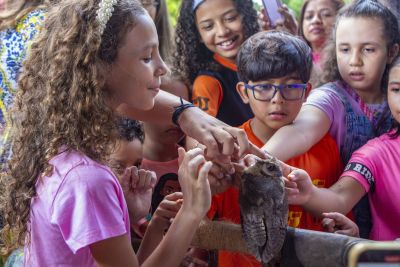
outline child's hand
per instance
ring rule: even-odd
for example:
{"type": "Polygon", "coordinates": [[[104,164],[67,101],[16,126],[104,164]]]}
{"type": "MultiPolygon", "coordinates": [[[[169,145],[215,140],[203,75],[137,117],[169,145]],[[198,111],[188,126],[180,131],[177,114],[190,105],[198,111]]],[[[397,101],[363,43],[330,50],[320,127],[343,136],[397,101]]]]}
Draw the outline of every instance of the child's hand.
{"type": "Polygon", "coordinates": [[[152,224],[155,225],[162,230],[167,230],[170,224],[171,220],[171,219],[175,218],[176,214],[180,210],[182,203],[183,198],[183,194],[180,192],[176,192],[165,196],[165,197],[160,203],[153,215],[151,221],[152,224]]]}
{"type": "Polygon", "coordinates": [[[311,179],[306,171],[299,169],[293,167],[282,162],[281,163],[282,173],[284,178],[285,184],[286,193],[288,197],[288,203],[292,205],[303,205],[307,203],[311,196],[314,186],[311,179]]]}
{"type": "Polygon", "coordinates": [[[131,223],[136,223],[140,219],[144,217],[148,214],[151,205],[152,193],[154,187],[156,183],[156,176],[154,172],[141,169],[139,171],[135,165],[126,169],[124,173],[120,178],[121,184],[129,211],[131,223]]]}
{"type": "Polygon", "coordinates": [[[354,237],[359,237],[359,229],[357,225],[351,220],[344,215],[340,213],[336,212],[332,212],[328,213],[324,213],[321,215],[325,218],[321,221],[323,226],[328,232],[346,235],[354,237]]]}
{"type": "Polygon", "coordinates": [[[182,261],[180,267],[205,267],[209,266],[208,261],[208,251],[202,249],[196,248],[190,248],[189,250],[182,261]]]}
{"type": "Polygon", "coordinates": [[[272,29],[268,16],[266,16],[265,9],[263,8],[261,8],[260,12],[258,14],[258,22],[262,30],[267,31],[272,29]]]}
{"type": "Polygon", "coordinates": [[[229,174],[224,172],[223,167],[221,167],[218,163],[212,162],[212,166],[210,171],[208,175],[208,178],[211,190],[212,195],[213,195],[224,192],[225,191],[231,186],[232,186],[232,176],[229,174]]]}
{"type": "Polygon", "coordinates": [[[179,163],[180,165],[178,173],[178,177],[181,187],[183,195],[183,203],[182,210],[190,213],[199,219],[203,218],[210,207],[211,203],[211,192],[208,177],[209,172],[212,166],[212,162],[206,162],[202,149],[198,148],[193,149],[186,152],[181,146],[178,150],[179,156],[179,163]]]}
{"type": "Polygon", "coordinates": [[[298,28],[297,23],[295,18],[290,12],[286,5],[283,5],[279,10],[283,17],[283,21],[278,21],[275,26],[276,27],[272,27],[268,17],[265,12],[264,8],[261,9],[259,14],[258,17],[258,21],[260,25],[262,30],[268,30],[275,29],[288,32],[295,35],[297,34],[298,28]]]}
{"type": "Polygon", "coordinates": [[[276,29],[286,31],[294,35],[296,35],[298,31],[298,27],[296,19],[292,13],[291,13],[286,5],[282,5],[282,6],[283,7],[279,8],[279,12],[283,15],[284,19],[282,22],[278,22],[276,26],[276,29]]]}

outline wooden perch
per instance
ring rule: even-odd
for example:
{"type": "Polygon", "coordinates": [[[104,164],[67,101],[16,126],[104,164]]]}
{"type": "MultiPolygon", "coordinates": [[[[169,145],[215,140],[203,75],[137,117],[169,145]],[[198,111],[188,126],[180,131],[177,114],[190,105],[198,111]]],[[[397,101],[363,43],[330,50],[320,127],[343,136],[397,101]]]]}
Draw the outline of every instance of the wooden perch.
{"type": "Polygon", "coordinates": [[[242,235],[242,230],[240,225],[227,222],[217,221],[211,221],[207,219],[203,219],[198,228],[192,242],[193,246],[209,250],[224,250],[249,254],[248,250],[242,235]]]}
{"type": "MultiPolygon", "coordinates": [[[[351,247],[357,243],[364,242],[373,242],[373,241],[336,234],[300,229],[288,227],[285,241],[281,253],[281,262],[280,266],[289,267],[343,267],[347,266],[347,256],[351,247]]],[[[249,254],[245,243],[242,236],[242,231],[240,225],[227,222],[218,221],[202,220],[192,242],[193,246],[209,250],[224,250],[249,254]]]]}

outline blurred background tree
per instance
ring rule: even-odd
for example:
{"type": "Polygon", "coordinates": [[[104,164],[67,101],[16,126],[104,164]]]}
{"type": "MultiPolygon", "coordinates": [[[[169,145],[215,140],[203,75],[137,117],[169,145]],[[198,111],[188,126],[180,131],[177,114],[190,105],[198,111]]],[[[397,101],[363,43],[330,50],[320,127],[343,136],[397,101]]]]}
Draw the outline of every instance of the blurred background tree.
{"type": "MultiPolygon", "coordinates": [[[[179,12],[179,7],[182,0],[165,0],[167,3],[168,9],[170,13],[173,24],[174,25],[176,24],[176,20],[178,16],[179,12]]],[[[283,4],[284,3],[290,8],[294,11],[297,17],[299,16],[300,10],[304,1],[305,0],[282,0],[283,4]]],[[[261,8],[262,4],[261,0],[254,0],[255,6],[257,9],[261,8]]],[[[345,2],[349,2],[352,0],[345,0],[345,2]]],[[[388,0],[391,1],[400,1],[398,0],[388,0]]]]}
{"type": "Polygon", "coordinates": [[[174,26],[175,24],[176,26],[176,20],[178,16],[179,12],[179,8],[181,1],[182,0],[164,0],[167,2],[168,10],[169,11],[171,16],[171,20],[174,26]]]}

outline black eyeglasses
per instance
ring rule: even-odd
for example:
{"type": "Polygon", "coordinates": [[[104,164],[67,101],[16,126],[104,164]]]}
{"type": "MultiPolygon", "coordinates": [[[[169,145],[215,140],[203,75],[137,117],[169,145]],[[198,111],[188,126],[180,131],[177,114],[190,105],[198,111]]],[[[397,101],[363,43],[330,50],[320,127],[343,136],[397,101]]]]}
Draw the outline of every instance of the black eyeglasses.
{"type": "Polygon", "coordinates": [[[253,90],[253,95],[256,100],[263,101],[271,101],[274,97],[277,91],[279,91],[284,100],[293,101],[302,99],[304,95],[305,90],[308,85],[306,84],[284,84],[280,85],[266,84],[262,84],[250,85],[245,83],[245,88],[253,90]]]}

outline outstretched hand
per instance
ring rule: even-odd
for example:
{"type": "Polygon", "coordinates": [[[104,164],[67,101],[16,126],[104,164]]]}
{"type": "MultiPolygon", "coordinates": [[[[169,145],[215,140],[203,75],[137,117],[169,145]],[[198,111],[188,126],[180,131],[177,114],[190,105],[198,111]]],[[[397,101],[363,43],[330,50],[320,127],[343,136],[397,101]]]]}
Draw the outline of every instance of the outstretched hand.
{"type": "Polygon", "coordinates": [[[139,171],[137,167],[133,166],[128,168],[127,168],[123,174],[120,178],[121,186],[123,190],[126,202],[128,207],[130,218],[131,223],[135,223],[139,220],[147,215],[150,209],[153,189],[156,183],[156,176],[154,172],[141,169],[139,171]]]}
{"type": "Polygon", "coordinates": [[[321,215],[325,218],[321,221],[323,226],[328,232],[334,233],[341,234],[354,237],[359,237],[359,229],[357,225],[351,220],[344,215],[340,213],[336,212],[330,212],[328,213],[324,213],[321,215]]]}
{"type": "Polygon", "coordinates": [[[183,199],[182,210],[191,214],[198,218],[199,220],[203,218],[209,209],[211,204],[211,191],[208,179],[208,175],[212,166],[212,163],[205,160],[203,150],[199,148],[192,149],[186,152],[182,147],[178,148],[179,158],[179,164],[178,177],[183,195],[183,199]]]}
{"type": "Polygon", "coordinates": [[[296,168],[282,162],[280,162],[285,183],[285,187],[286,193],[288,197],[288,203],[294,205],[303,205],[307,203],[311,196],[313,188],[312,180],[311,179],[307,172],[301,169],[296,168]]]}
{"type": "Polygon", "coordinates": [[[205,155],[207,159],[217,162],[221,165],[226,165],[230,168],[232,168],[231,162],[242,157],[246,154],[251,153],[264,158],[264,152],[249,142],[246,133],[241,129],[234,127],[228,125],[197,108],[189,108],[184,111],[179,118],[179,124],[184,133],[196,140],[201,144],[205,146],[205,155]]]}
{"type": "Polygon", "coordinates": [[[153,225],[155,224],[159,228],[164,231],[165,230],[167,230],[172,220],[176,215],[180,209],[182,205],[183,199],[183,194],[180,192],[176,192],[165,196],[165,197],[160,203],[153,215],[151,220],[153,225]]]}
{"type": "MultiPolygon", "coordinates": [[[[244,169],[249,166],[255,163],[256,159],[266,159],[270,156],[257,148],[250,141],[249,151],[251,151],[253,147],[257,149],[258,155],[250,154],[246,151],[243,157],[235,160],[235,161],[228,164],[221,163],[218,159],[218,157],[212,161],[212,167],[208,176],[208,179],[210,184],[212,195],[220,193],[226,191],[229,187],[234,186],[238,187],[240,182],[240,177],[244,169]]],[[[204,145],[198,144],[197,147],[201,148],[205,151],[207,149],[204,145]]]]}

